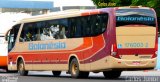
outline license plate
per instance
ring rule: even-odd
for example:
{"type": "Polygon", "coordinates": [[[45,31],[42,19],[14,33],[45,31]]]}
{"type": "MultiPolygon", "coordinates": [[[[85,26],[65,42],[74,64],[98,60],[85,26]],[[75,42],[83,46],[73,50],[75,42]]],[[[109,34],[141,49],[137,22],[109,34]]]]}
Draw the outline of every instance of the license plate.
{"type": "Polygon", "coordinates": [[[133,61],[132,64],[135,65],[140,65],[140,61],[133,61]]]}

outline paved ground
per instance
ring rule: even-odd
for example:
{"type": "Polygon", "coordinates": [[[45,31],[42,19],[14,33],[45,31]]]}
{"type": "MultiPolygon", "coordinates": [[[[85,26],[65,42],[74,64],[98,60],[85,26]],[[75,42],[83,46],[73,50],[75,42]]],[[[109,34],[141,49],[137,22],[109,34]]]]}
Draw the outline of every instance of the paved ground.
{"type": "Polygon", "coordinates": [[[95,73],[90,73],[90,74],[89,78],[85,79],[75,79],[71,78],[69,74],[67,74],[64,72],[63,71],[60,77],[53,77],[51,72],[49,71],[45,71],[39,72],[35,71],[31,71],[28,76],[20,76],[16,73],[8,73],[0,72],[0,82],[160,82],[160,71],[128,71],[122,72],[122,74],[120,78],[119,79],[115,79],[111,80],[107,79],[104,78],[102,73],[94,74],[95,73]]]}

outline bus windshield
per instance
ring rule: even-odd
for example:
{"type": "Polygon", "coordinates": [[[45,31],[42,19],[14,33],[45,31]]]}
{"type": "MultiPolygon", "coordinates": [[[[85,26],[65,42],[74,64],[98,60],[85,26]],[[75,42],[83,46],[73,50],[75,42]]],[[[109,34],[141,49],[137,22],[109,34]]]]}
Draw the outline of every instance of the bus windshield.
{"type": "Polygon", "coordinates": [[[153,15],[155,15],[154,11],[147,9],[119,9],[117,10],[116,11],[116,27],[127,25],[135,25],[133,24],[138,25],[144,25],[151,26],[155,27],[156,25],[155,20],[155,16],[153,15]]]}

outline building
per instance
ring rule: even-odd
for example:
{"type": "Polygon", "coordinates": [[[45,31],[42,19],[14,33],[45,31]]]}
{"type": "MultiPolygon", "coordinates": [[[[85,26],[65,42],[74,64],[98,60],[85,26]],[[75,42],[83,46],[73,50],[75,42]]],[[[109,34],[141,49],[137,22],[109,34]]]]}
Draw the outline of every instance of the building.
{"type": "Polygon", "coordinates": [[[53,8],[53,2],[49,1],[44,2],[38,1],[22,1],[18,0],[20,1],[16,0],[15,1],[11,0],[3,0],[5,1],[1,0],[0,1],[0,11],[1,13],[8,12],[17,12],[18,13],[19,12],[28,13],[32,15],[36,15],[44,13],[46,13],[51,9],[53,8]]]}
{"type": "Polygon", "coordinates": [[[34,15],[44,14],[49,12],[51,8],[52,10],[53,6],[53,2],[49,1],[42,2],[40,1],[30,1],[14,0],[0,0],[0,18],[1,20],[0,24],[0,28],[4,28],[0,30],[0,34],[3,34],[16,23],[16,21],[20,20],[27,17],[34,15]]]}
{"type": "Polygon", "coordinates": [[[97,7],[93,4],[92,0],[0,0],[0,11],[1,13],[8,12],[17,12],[30,13],[32,15],[36,15],[43,14],[51,12],[61,11],[71,9],[94,9],[97,7]]]}
{"type": "Polygon", "coordinates": [[[16,22],[17,21],[18,21],[24,18],[32,16],[30,14],[24,13],[8,12],[4,12],[6,13],[0,13],[0,20],[1,18],[0,26],[1,30],[0,31],[0,36],[5,34],[10,28],[11,30],[11,28],[16,22]]]}
{"type": "Polygon", "coordinates": [[[61,11],[71,9],[95,9],[96,7],[92,1],[93,0],[47,0],[49,1],[53,1],[53,5],[54,3],[53,7],[54,6],[52,10],[53,12],[56,11],[61,11]]]}
{"type": "MultiPolygon", "coordinates": [[[[0,22],[0,28],[1,28],[5,27],[6,29],[11,27],[15,22],[23,18],[34,15],[46,14],[50,12],[53,12],[66,10],[71,9],[92,9],[96,8],[91,0],[0,0],[0,17],[3,21],[0,22]]],[[[0,34],[1,33],[6,31],[1,30],[0,34]]]]}

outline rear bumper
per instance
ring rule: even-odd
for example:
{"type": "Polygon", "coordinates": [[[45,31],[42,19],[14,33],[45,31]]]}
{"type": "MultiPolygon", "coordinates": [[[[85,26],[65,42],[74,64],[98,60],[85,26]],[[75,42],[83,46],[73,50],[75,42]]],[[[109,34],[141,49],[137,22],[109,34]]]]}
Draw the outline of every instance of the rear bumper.
{"type": "Polygon", "coordinates": [[[126,69],[131,70],[129,69],[133,70],[136,69],[134,70],[141,69],[150,69],[155,67],[156,65],[157,58],[149,59],[143,59],[143,60],[141,59],[137,60],[138,59],[134,60],[118,59],[110,56],[108,59],[110,62],[110,68],[113,69],[126,69]]]}
{"type": "Polygon", "coordinates": [[[0,56],[0,67],[6,67],[7,65],[7,56],[0,56]]]}
{"type": "MultiPolygon", "coordinates": [[[[79,64],[81,65],[80,67],[84,65],[85,68],[80,68],[80,70],[85,71],[89,71],[98,72],[102,71],[115,70],[119,70],[123,71],[127,70],[131,71],[130,70],[132,71],[137,70],[146,70],[155,68],[156,64],[157,58],[149,59],[133,59],[135,58],[130,59],[126,60],[128,59],[119,59],[112,56],[107,56],[102,59],[91,63],[85,64],[79,64]],[[140,63],[135,64],[132,62],[136,62],[135,61],[139,62],[140,60],[140,63]]],[[[130,55],[127,56],[131,57],[130,55]]]]}

